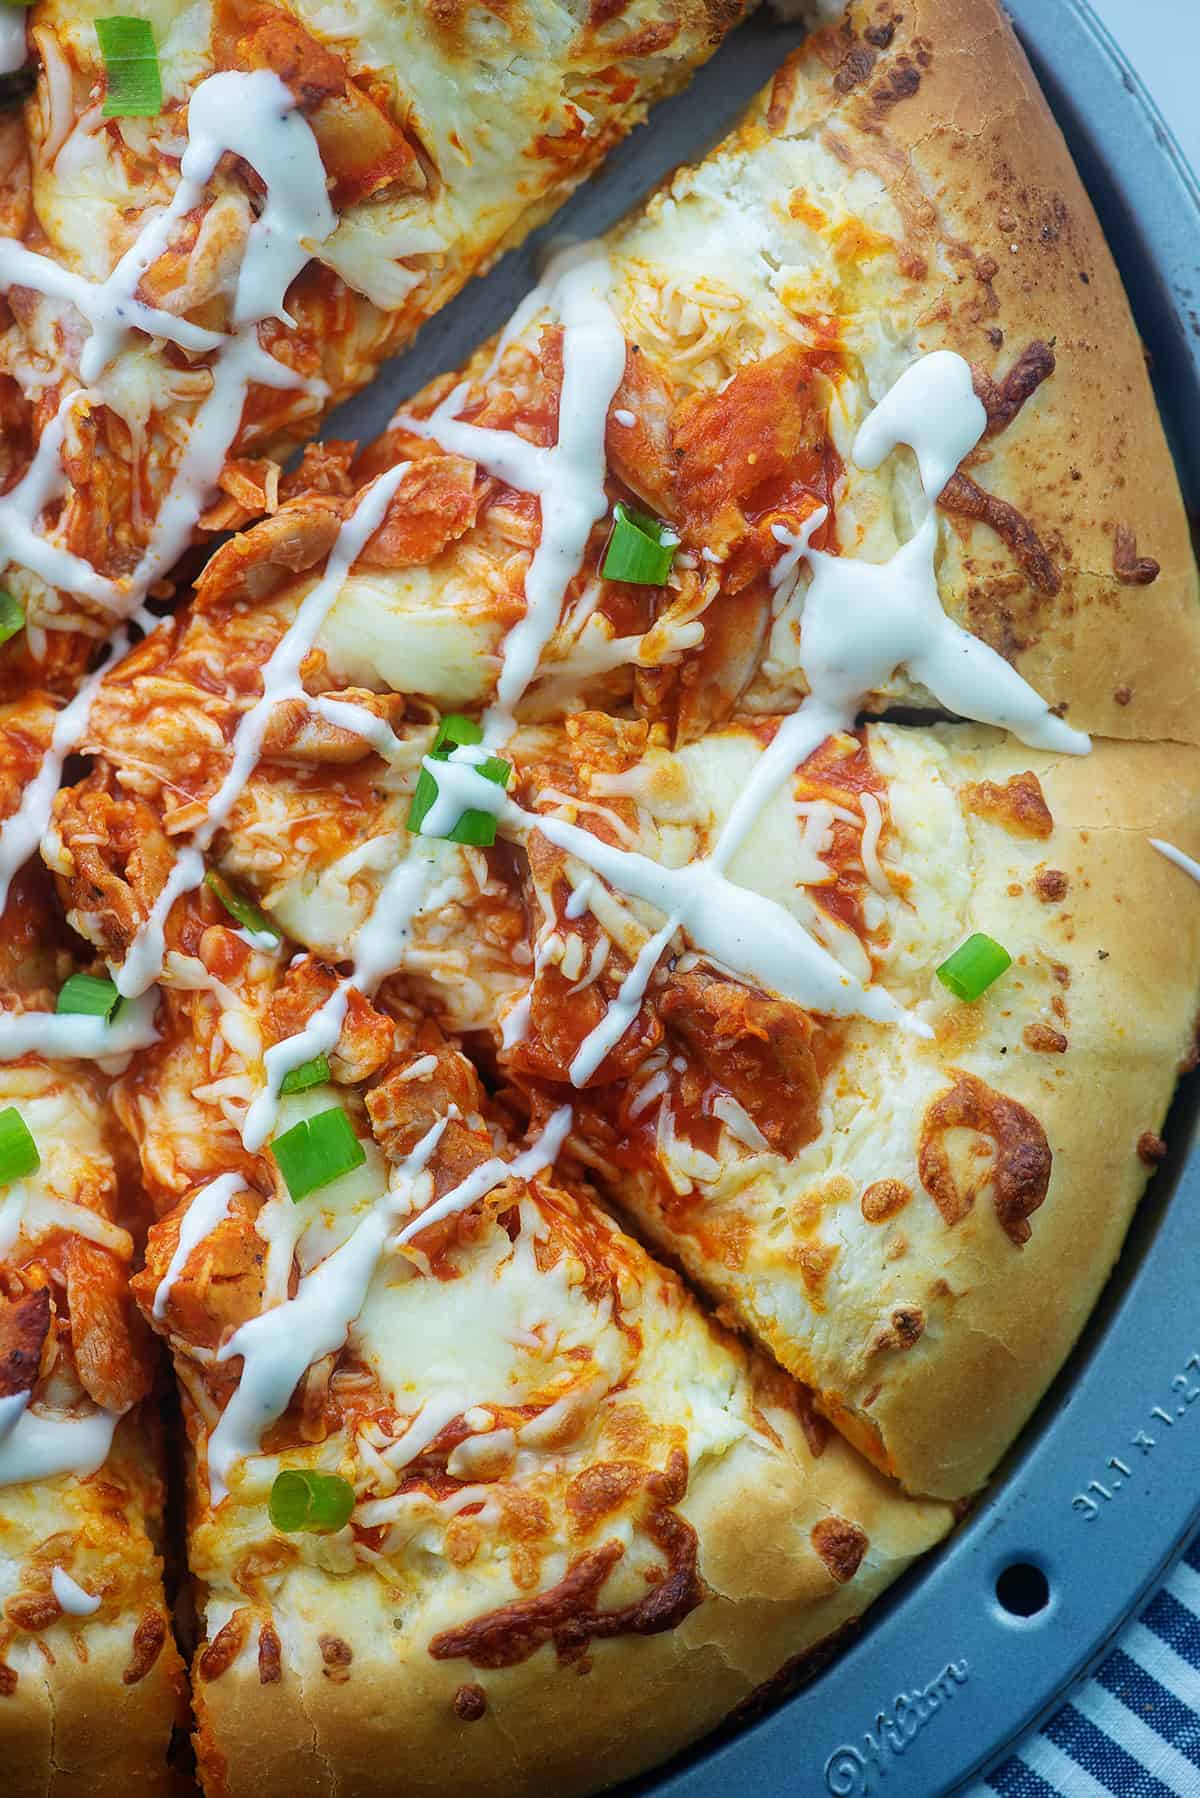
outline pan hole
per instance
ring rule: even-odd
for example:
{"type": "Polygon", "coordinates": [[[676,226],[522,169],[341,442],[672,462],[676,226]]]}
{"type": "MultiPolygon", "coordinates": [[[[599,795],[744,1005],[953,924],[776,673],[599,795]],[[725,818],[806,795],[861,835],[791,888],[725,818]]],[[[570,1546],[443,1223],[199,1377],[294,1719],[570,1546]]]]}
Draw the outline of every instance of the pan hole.
{"type": "Polygon", "coordinates": [[[1015,1562],[1004,1568],[997,1578],[995,1586],[996,1598],[1002,1609],[1011,1616],[1022,1619],[1035,1617],[1045,1610],[1050,1600],[1049,1581],[1041,1568],[1029,1562],[1015,1562]]]}

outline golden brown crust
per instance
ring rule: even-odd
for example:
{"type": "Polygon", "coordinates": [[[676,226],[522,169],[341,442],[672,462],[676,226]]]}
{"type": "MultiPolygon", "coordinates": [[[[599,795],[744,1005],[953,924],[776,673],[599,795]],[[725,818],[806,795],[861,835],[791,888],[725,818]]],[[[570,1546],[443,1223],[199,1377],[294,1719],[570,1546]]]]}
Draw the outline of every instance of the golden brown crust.
{"type": "Polygon", "coordinates": [[[281,1680],[262,1684],[250,1630],[242,1655],[217,1680],[197,1682],[198,1759],[209,1798],[351,1790],[365,1798],[392,1792],[402,1756],[405,1790],[442,1798],[465,1798],[482,1790],[501,1798],[542,1790],[572,1798],[631,1776],[690,1743],[734,1710],[789,1661],[843,1626],[951,1524],[949,1508],[904,1501],[835,1437],[814,1460],[794,1416],[770,1410],[770,1426],[787,1437],[792,1458],[767,1457],[745,1440],[703,1468],[680,1509],[701,1538],[699,1569],[707,1595],[673,1630],[593,1642],[583,1659],[558,1662],[549,1642],[513,1666],[479,1668],[467,1660],[437,1660],[427,1650],[434,1632],[470,1618],[474,1607],[469,1569],[384,1605],[366,1581],[297,1594],[280,1630],[285,1645],[281,1680]],[[843,1558],[834,1572],[817,1544],[850,1539],[866,1541],[854,1568],[843,1558]],[[332,1669],[321,1640],[341,1643],[332,1669]]]}
{"type": "Polygon", "coordinates": [[[777,81],[764,113],[780,136],[818,110],[848,170],[873,169],[904,207],[911,231],[908,280],[890,278],[878,301],[898,335],[912,331],[915,351],[954,348],[972,362],[980,389],[1011,372],[1033,348],[1052,346],[1053,371],[1034,384],[1019,409],[989,407],[994,428],[969,463],[968,476],[1032,526],[1060,584],[1049,592],[987,523],[955,512],[941,588],[959,619],[1014,660],[1025,677],[1080,728],[1117,737],[1200,739],[1194,700],[1200,633],[1196,568],[1178,485],[1122,284],[1078,172],[1013,32],[994,0],[915,0],[914,4],[852,7],[850,29],[832,28],[800,54],[798,71],[777,81]]]}

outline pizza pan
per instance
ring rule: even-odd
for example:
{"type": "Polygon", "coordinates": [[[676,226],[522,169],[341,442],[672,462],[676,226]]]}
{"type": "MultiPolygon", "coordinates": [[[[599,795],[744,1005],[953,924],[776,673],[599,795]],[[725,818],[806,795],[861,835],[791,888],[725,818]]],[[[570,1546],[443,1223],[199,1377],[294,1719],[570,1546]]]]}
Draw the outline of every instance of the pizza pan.
{"type": "MultiPolygon", "coordinates": [[[[1171,1151],[1149,1187],[1121,1260],[1081,1343],[989,1489],[947,1547],[900,1582],[869,1614],[858,1638],[817,1680],[765,1717],[624,1790],[664,1798],[796,1793],[799,1798],[939,1798],[987,1767],[1095,1661],[1200,1517],[1200,1077],[1182,1083],[1166,1129],[1171,1151]]],[[[1101,217],[1132,300],[1189,507],[1200,515],[1200,188],[1132,70],[1082,0],[1010,0],[1010,11],[1101,217]]],[[[395,406],[427,378],[455,365],[502,322],[531,284],[550,235],[592,235],[607,228],[678,162],[698,157],[728,127],[796,41],[797,28],[753,22],[731,37],[686,93],[665,104],[545,229],[426,326],[414,350],[391,365],[371,391],[334,414],[333,434],[369,437],[382,429],[395,406]]]]}

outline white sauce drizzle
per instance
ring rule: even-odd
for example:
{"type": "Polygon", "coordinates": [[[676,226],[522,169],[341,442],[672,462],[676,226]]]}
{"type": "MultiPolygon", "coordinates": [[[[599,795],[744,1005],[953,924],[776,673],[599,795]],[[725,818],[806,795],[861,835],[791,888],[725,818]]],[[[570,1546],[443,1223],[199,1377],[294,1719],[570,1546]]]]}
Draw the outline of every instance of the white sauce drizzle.
{"type": "MultiPolygon", "coordinates": [[[[665,925],[646,943],[605,1017],[580,1046],[570,1070],[573,1083],[583,1085],[632,1023],[654,968],[677,929],[684,927],[696,947],[808,1009],[900,1022],[925,1037],[929,1026],[901,1010],[882,989],[860,984],[781,907],[744,889],[732,890],[724,872],[772,794],[831,733],[849,729],[867,696],[903,665],[952,712],[1010,730],[1031,746],[1078,755],[1090,749],[1088,738],[1065,724],[1001,656],[950,619],[941,606],[934,564],[938,525],[932,501],[986,428],[986,414],[972,387],[969,364],[951,351],[924,356],[904,373],[860,428],[853,455],[862,467],[875,467],[901,442],[914,448],[926,493],[926,513],[912,538],[882,566],[816,552],[808,542],[823,517],[812,514],[783,557],[806,555],[813,575],[804,602],[799,657],[811,693],[780,727],[727,817],[711,858],[674,871],[605,844],[565,821],[539,816],[536,827],[611,883],[669,913],[665,925]]],[[[453,760],[430,769],[441,789],[458,787],[457,801],[501,814],[466,767],[455,767],[453,760]]]]}
{"type": "MultiPolygon", "coordinates": [[[[258,345],[257,323],[270,317],[291,323],[283,304],[288,286],[336,224],[314,135],[284,83],[270,70],[218,72],[200,83],[189,98],[187,146],[172,204],[152,217],[104,283],[91,283],[11,240],[0,240],[0,284],[19,283],[70,301],[92,327],[79,359],[82,381],[95,384],[134,327],[192,350],[217,349],[210,392],[190,423],[185,448],[141,559],[131,576],[114,583],[36,531],[37,521],[47,504],[67,487],[60,455],[68,417],[80,394],[66,395],[23,479],[0,502],[0,556],[31,568],[52,585],[87,596],[125,618],[137,611],[146,593],[186,550],[236,435],[250,382],[281,388],[312,386],[258,345]],[[223,338],[137,301],[134,291],[180,217],[201,203],[206,185],[226,150],[243,156],[266,186],[265,204],[249,230],[233,302],[234,335],[223,338]]],[[[118,634],[101,669],[87,681],[56,723],[53,743],[18,812],[0,827],[0,897],[44,830],[65,757],[82,738],[99,678],[129,645],[118,634]]]]}
{"type": "Polygon", "coordinates": [[[541,655],[558,625],[567,586],[578,571],[591,528],[607,513],[605,431],[608,409],[623,377],[626,357],[625,335],[607,297],[611,273],[606,257],[592,244],[575,246],[551,262],[542,285],[519,309],[525,321],[544,305],[557,311],[563,326],[563,378],[560,396],[557,442],[549,448],[529,444],[514,433],[473,426],[454,417],[464,401],[465,387],[457,387],[427,420],[397,415],[403,426],[481,464],[488,473],[540,498],[542,533],[525,577],[526,612],[506,637],[495,702],[485,721],[485,742],[492,743],[512,732],[514,709],[536,673],[541,655]]]}
{"type": "Polygon", "coordinates": [[[79,1417],[51,1417],[28,1410],[28,1392],[0,1398],[0,1487],[72,1473],[84,1478],[97,1471],[107,1458],[118,1419],[117,1415],[99,1408],[79,1417]]]}
{"type": "Polygon", "coordinates": [[[244,1190],[244,1182],[238,1174],[228,1173],[217,1177],[195,1194],[181,1222],[177,1246],[165,1273],[156,1290],[152,1308],[154,1317],[159,1320],[163,1319],[172,1288],[182,1273],[192,1252],[229,1213],[230,1202],[237,1192],[244,1190]]]}
{"type": "Polygon", "coordinates": [[[1149,838],[1151,846],[1168,860],[1192,878],[1196,882],[1200,883],[1200,863],[1172,844],[1164,840],[1149,838]]]}
{"type": "Polygon", "coordinates": [[[51,1583],[52,1591],[62,1611],[66,1614],[79,1617],[90,1616],[101,1608],[102,1597],[90,1594],[61,1566],[56,1565],[52,1570],[51,1583]]]}
{"type": "Polygon", "coordinates": [[[274,649],[262,672],[262,695],[241,718],[233,738],[231,763],[189,844],[179,852],[166,883],[136,935],[115,980],[122,994],[143,993],[162,972],[165,923],[176,899],[200,886],[205,874],[205,854],[216,834],[224,825],[257,764],[271,715],[278,704],[304,695],[299,669],[338,597],[354,561],[382,523],[393,494],[410,466],[402,462],[376,479],[359,498],[353,511],[340,527],[321,577],[304,599],[293,622],[274,649]]]}
{"type": "Polygon", "coordinates": [[[50,1059],[105,1060],[151,1046],[159,1038],[154,1023],[157,1001],[155,994],[147,994],[137,1000],[124,1003],[112,1023],[99,1016],[34,1012],[0,1014],[0,1061],[9,1061],[30,1053],[39,1053],[50,1059]]]}
{"type": "MultiPolygon", "coordinates": [[[[285,1410],[300,1378],[312,1363],[342,1348],[351,1324],[365,1303],[368,1287],[398,1214],[411,1204],[412,1187],[425,1170],[449,1119],[437,1119],[393,1175],[390,1191],[369,1210],[347,1241],[301,1279],[295,1296],[242,1325],[218,1351],[217,1361],[243,1357],[242,1376],[208,1442],[209,1491],[214,1504],[226,1496],[228,1476],[234,1461],[260,1451],[261,1435],[285,1410]]],[[[469,1206],[507,1178],[530,1179],[555,1160],[572,1119],[569,1106],[555,1111],[539,1139],[510,1162],[491,1159],[406,1225],[394,1240],[402,1245],[426,1226],[469,1206]]]]}
{"type": "Polygon", "coordinates": [[[3,4],[0,8],[0,74],[14,73],[24,67],[28,59],[26,28],[28,13],[27,7],[3,4]]]}

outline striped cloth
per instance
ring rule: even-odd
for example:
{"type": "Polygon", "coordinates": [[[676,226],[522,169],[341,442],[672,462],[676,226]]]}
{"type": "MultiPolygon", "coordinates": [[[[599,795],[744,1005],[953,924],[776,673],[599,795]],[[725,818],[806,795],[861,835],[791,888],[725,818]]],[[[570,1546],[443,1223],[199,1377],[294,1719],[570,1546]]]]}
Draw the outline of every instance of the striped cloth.
{"type": "Polygon", "coordinates": [[[1043,1726],[1028,1733],[1015,1750],[994,1772],[962,1794],[962,1798],[1173,1798],[1200,1798],[1200,1540],[1198,1536],[1140,1614],[1120,1635],[1117,1646],[1043,1726]]]}

